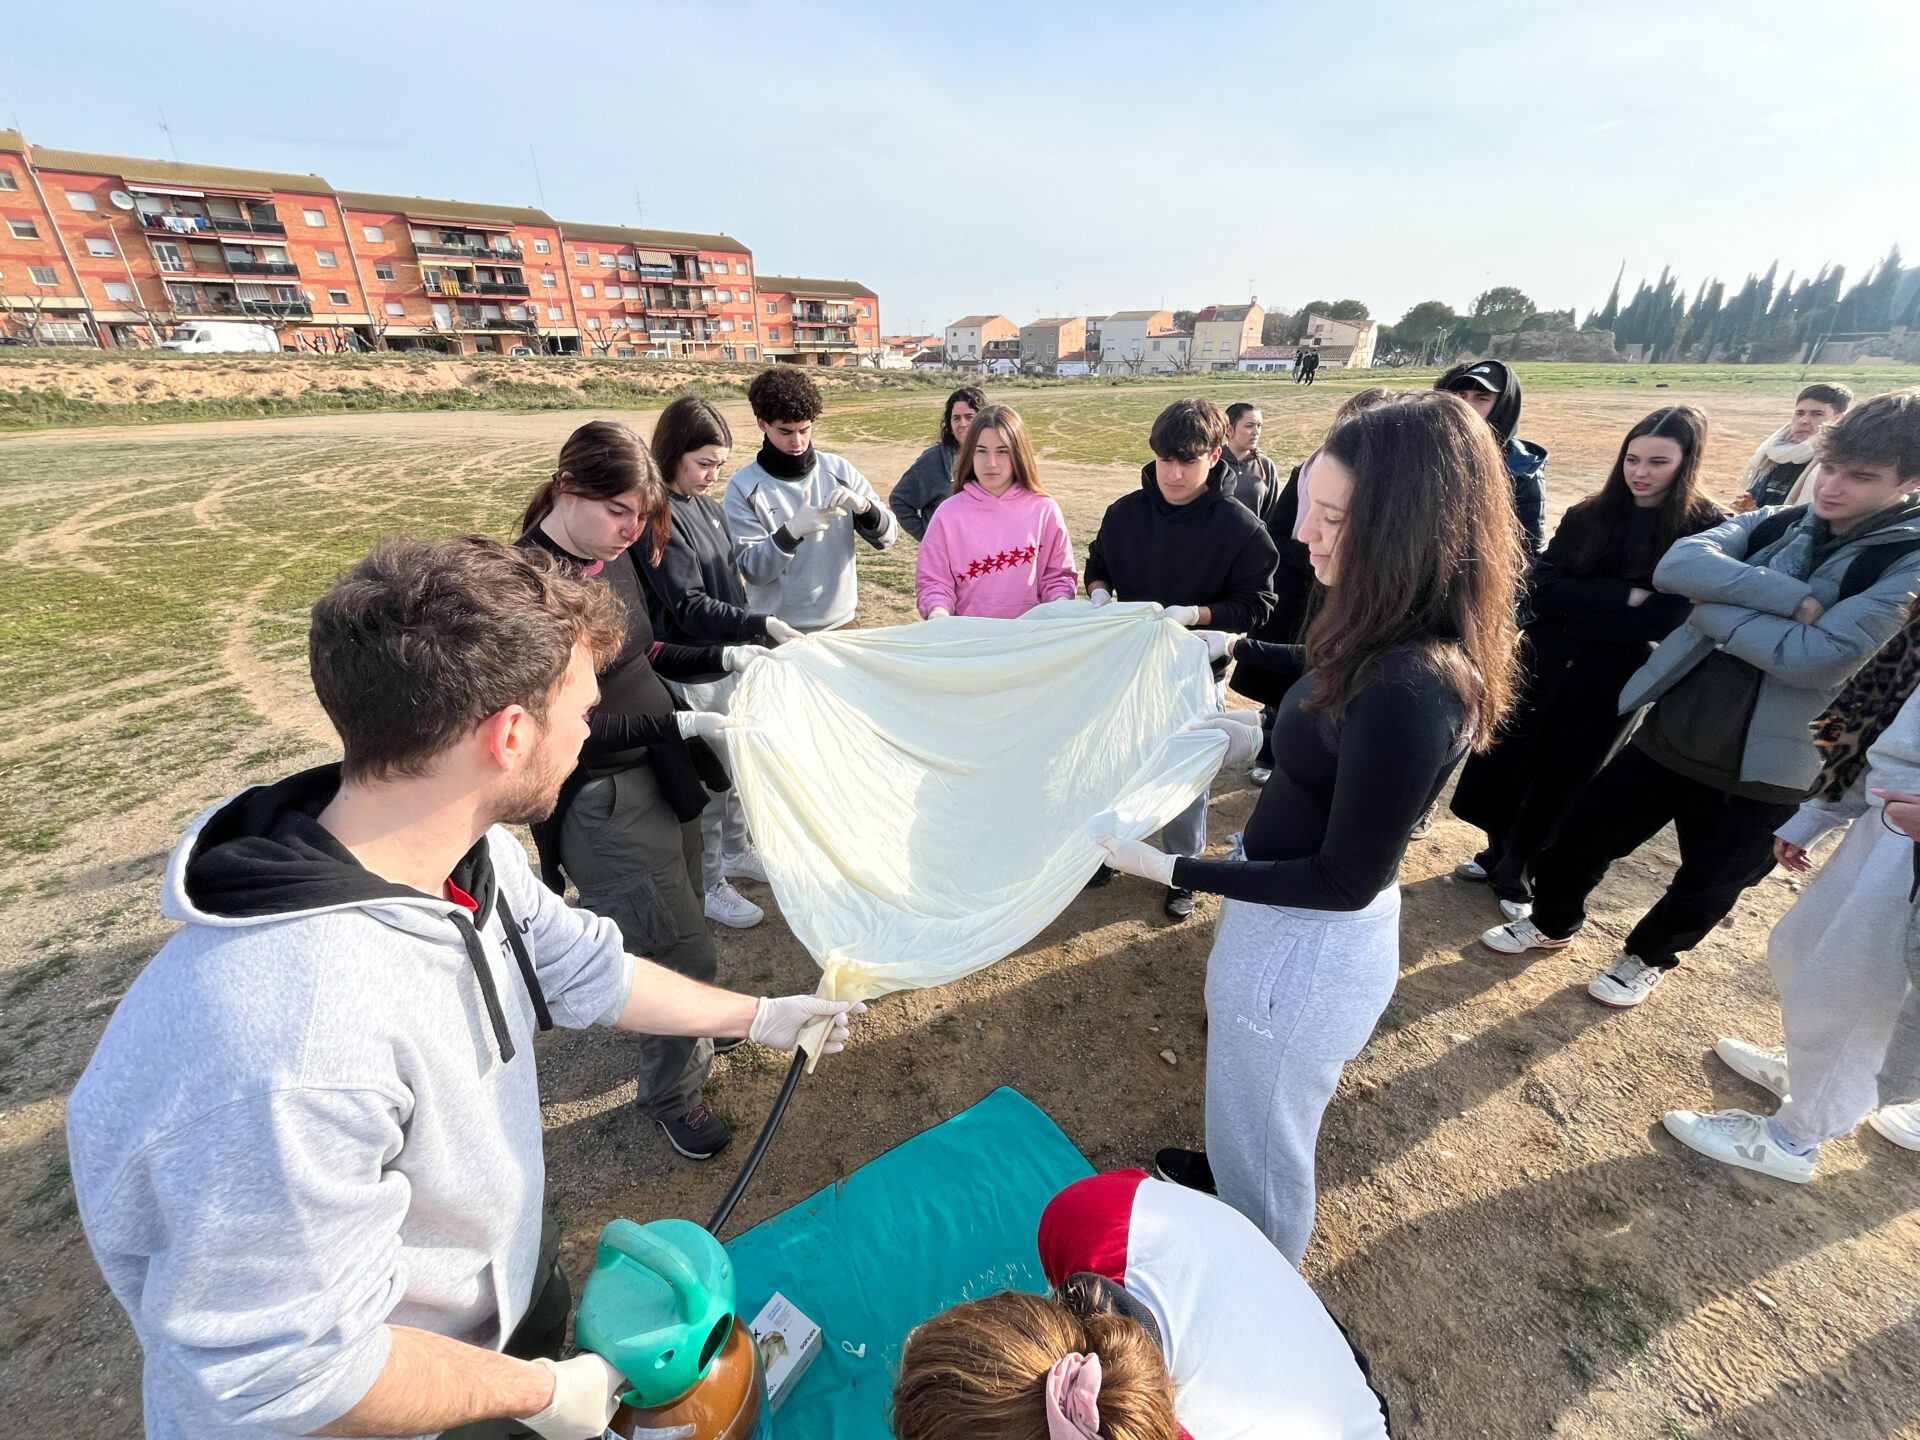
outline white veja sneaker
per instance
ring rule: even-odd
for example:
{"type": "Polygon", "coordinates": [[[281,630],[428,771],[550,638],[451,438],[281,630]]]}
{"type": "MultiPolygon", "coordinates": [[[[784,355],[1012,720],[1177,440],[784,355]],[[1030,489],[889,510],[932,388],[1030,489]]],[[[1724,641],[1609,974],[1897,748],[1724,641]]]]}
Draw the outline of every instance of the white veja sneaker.
{"type": "Polygon", "coordinates": [[[1641,1004],[1666,977],[1667,971],[1648,965],[1636,956],[1626,954],[1607,971],[1590,983],[1588,993],[1599,1002],[1613,1008],[1632,1008],[1641,1004]]]}
{"type": "Polygon", "coordinates": [[[1684,1109],[1666,1112],[1662,1123],[1672,1135],[1693,1150],[1725,1163],[1798,1184],[1808,1183],[1814,1176],[1817,1152],[1801,1156],[1782,1150],[1772,1139],[1765,1117],[1736,1109],[1704,1113],[1684,1109]]]}
{"type": "Polygon", "coordinates": [[[1534,925],[1529,918],[1522,917],[1488,930],[1480,936],[1481,943],[1488,948],[1504,954],[1521,954],[1534,949],[1551,951],[1561,949],[1571,943],[1571,938],[1557,939],[1547,936],[1534,925]]]}
{"type": "Polygon", "coordinates": [[[1514,902],[1503,898],[1499,900],[1499,908],[1509,921],[1529,920],[1532,910],[1531,902],[1514,902]]]}
{"type": "Polygon", "coordinates": [[[1877,1132],[1892,1143],[1909,1150],[1920,1151],[1920,1101],[1906,1104],[1882,1107],[1869,1115],[1868,1122],[1877,1132]]]}
{"type": "Polygon", "coordinates": [[[768,884],[768,877],[764,864],[755,847],[750,844],[747,849],[737,854],[723,854],[721,858],[721,872],[724,880],[745,879],[768,884]]]}
{"type": "Polygon", "coordinates": [[[705,917],[734,929],[747,929],[759,924],[764,918],[764,911],[737,891],[730,883],[723,881],[705,892],[705,917]]]}
{"type": "Polygon", "coordinates": [[[1789,1077],[1787,1056],[1784,1050],[1767,1049],[1733,1037],[1722,1037],[1715,1043],[1715,1054],[1736,1074],[1784,1099],[1788,1094],[1789,1077]]]}

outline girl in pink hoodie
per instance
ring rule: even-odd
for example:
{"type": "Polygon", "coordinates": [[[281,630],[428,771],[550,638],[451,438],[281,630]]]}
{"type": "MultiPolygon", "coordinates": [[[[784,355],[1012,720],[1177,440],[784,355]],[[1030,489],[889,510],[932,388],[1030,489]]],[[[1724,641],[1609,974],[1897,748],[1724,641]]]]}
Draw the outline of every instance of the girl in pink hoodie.
{"type": "Polygon", "coordinates": [[[1040,485],[1033,453],[1019,415],[1008,406],[990,405],[980,410],[969,429],[956,460],[952,497],[935,509],[919,551],[916,579],[917,604],[922,616],[957,615],[1013,618],[1046,601],[1075,595],[1078,579],[1072,546],[1059,506],[1040,485]]]}

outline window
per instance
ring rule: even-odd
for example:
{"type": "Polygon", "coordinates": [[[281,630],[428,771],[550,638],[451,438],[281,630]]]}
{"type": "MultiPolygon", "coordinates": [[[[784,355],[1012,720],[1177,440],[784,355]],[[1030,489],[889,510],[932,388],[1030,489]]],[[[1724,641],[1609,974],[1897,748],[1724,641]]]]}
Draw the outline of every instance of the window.
{"type": "Polygon", "coordinates": [[[390,264],[376,264],[375,268],[376,278],[383,280],[391,281],[395,279],[395,267],[390,264]]]}
{"type": "Polygon", "coordinates": [[[325,228],[326,220],[324,213],[320,210],[308,208],[303,210],[303,217],[307,226],[314,228],[325,228]]]}
{"type": "Polygon", "coordinates": [[[743,319],[740,323],[740,328],[745,331],[752,332],[755,327],[753,319],[743,319]]]}
{"type": "Polygon", "coordinates": [[[555,305],[550,305],[548,308],[548,318],[553,321],[560,321],[564,319],[564,313],[562,307],[555,305]]]}
{"type": "Polygon", "coordinates": [[[178,246],[171,242],[152,242],[150,248],[163,272],[184,273],[187,268],[178,246]]]}
{"type": "Polygon", "coordinates": [[[86,241],[88,254],[95,257],[112,258],[117,253],[111,240],[104,238],[90,238],[86,241]]]}
{"type": "Polygon", "coordinates": [[[616,354],[621,357],[631,358],[636,354],[633,346],[623,345],[616,347],[616,354]]]}
{"type": "Polygon", "coordinates": [[[622,255],[618,259],[619,267],[624,270],[635,270],[637,267],[634,257],[622,255]]]}
{"type": "Polygon", "coordinates": [[[411,227],[410,232],[411,239],[417,244],[426,244],[430,245],[439,243],[438,238],[433,231],[418,227],[411,227]]]}
{"type": "Polygon", "coordinates": [[[535,238],[533,245],[535,252],[541,254],[545,254],[550,253],[551,246],[549,240],[545,238],[535,238]]]}
{"type": "Polygon", "coordinates": [[[748,267],[745,261],[737,261],[735,264],[735,274],[745,276],[748,272],[748,267]]]}
{"type": "Polygon", "coordinates": [[[10,219],[8,223],[12,236],[19,239],[36,239],[40,237],[35,224],[31,219],[10,219]]]}
{"type": "Polygon", "coordinates": [[[85,191],[70,190],[66,192],[67,202],[73,210],[85,212],[97,212],[98,207],[93,195],[85,191]]]}
{"type": "Polygon", "coordinates": [[[771,345],[780,343],[780,333],[778,327],[770,327],[765,337],[771,345]]]}
{"type": "Polygon", "coordinates": [[[343,307],[349,305],[349,291],[335,289],[328,292],[330,302],[334,305],[343,307]]]}
{"type": "Polygon", "coordinates": [[[1212,351],[1214,342],[1210,340],[1203,343],[1203,351],[1208,352],[1212,351]]]}
{"type": "Polygon", "coordinates": [[[766,304],[766,314],[773,315],[778,313],[778,307],[777,302],[769,301],[766,304]]]}
{"type": "Polygon", "coordinates": [[[723,331],[733,331],[735,328],[735,322],[730,319],[724,319],[719,322],[719,328],[723,331]]]}
{"type": "Polygon", "coordinates": [[[586,323],[586,327],[592,330],[596,330],[600,328],[600,321],[598,317],[588,317],[586,323]]]}
{"type": "Polygon", "coordinates": [[[591,262],[591,258],[589,253],[584,251],[576,251],[574,257],[574,263],[579,266],[588,266],[591,262]]]}
{"type": "Polygon", "coordinates": [[[700,293],[701,303],[708,304],[714,303],[715,298],[715,292],[711,289],[703,289],[700,293]]]}
{"type": "Polygon", "coordinates": [[[130,303],[135,299],[131,285],[124,282],[110,282],[105,282],[104,289],[108,299],[119,302],[130,303]]]}
{"type": "Polygon", "coordinates": [[[595,298],[596,295],[595,286],[584,282],[580,287],[580,292],[584,298],[595,298]]]}
{"type": "Polygon", "coordinates": [[[337,257],[336,252],[329,250],[316,250],[315,255],[317,264],[322,268],[337,268],[337,257]]]}
{"type": "Polygon", "coordinates": [[[1160,340],[1156,339],[1152,343],[1152,350],[1155,352],[1159,352],[1161,348],[1161,344],[1160,340]]]}
{"type": "Polygon", "coordinates": [[[614,268],[616,264],[616,258],[612,254],[602,253],[598,255],[599,265],[603,268],[614,268]]]}
{"type": "Polygon", "coordinates": [[[385,312],[390,316],[403,316],[405,312],[405,306],[399,301],[386,301],[385,306],[385,312]]]}
{"type": "Polygon", "coordinates": [[[869,306],[863,304],[859,308],[859,313],[862,318],[869,318],[871,313],[869,306]]]}
{"type": "Polygon", "coordinates": [[[732,299],[732,292],[729,290],[721,290],[717,292],[717,299],[723,303],[731,303],[732,299]]]}
{"type": "Polygon", "coordinates": [[[749,361],[757,360],[757,347],[753,346],[745,346],[744,358],[749,361]]]}
{"type": "Polygon", "coordinates": [[[643,293],[642,288],[637,286],[628,286],[624,288],[625,298],[637,300],[642,299],[643,293]]]}
{"type": "Polygon", "coordinates": [[[541,276],[541,283],[544,288],[552,289],[557,287],[557,278],[555,274],[551,272],[543,272],[541,276]]]}
{"type": "Polygon", "coordinates": [[[382,226],[374,225],[366,225],[362,227],[365,241],[372,243],[384,243],[384,230],[382,226]]]}
{"type": "Polygon", "coordinates": [[[9,191],[17,191],[19,187],[17,178],[10,169],[0,167],[0,190],[9,191]]]}
{"type": "Polygon", "coordinates": [[[57,273],[53,267],[41,266],[29,266],[29,272],[32,283],[41,286],[52,286],[58,283],[57,273]]]}

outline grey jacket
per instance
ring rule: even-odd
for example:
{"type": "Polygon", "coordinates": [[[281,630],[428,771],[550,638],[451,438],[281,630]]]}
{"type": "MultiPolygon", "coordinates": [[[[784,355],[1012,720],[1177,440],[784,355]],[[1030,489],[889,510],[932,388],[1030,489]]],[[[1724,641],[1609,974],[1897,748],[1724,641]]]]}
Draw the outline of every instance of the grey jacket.
{"type": "Polygon", "coordinates": [[[933,512],[952,492],[952,474],[958,455],[958,445],[933,445],[925,450],[902,475],[889,496],[889,506],[902,528],[918,542],[924,540],[933,512]]]}
{"type": "Polygon", "coordinates": [[[1863,592],[1838,601],[1841,581],[1856,558],[1871,547],[1920,544],[1920,517],[1911,517],[1845,541],[1804,581],[1766,566],[1765,560],[1792,539],[1793,531],[1748,557],[1748,535],[1774,511],[1758,509],[1675,543],[1654,569],[1654,588],[1696,601],[1687,618],[1626,683],[1618,705],[1622,714],[1658,700],[1718,648],[1764,673],[1742,756],[1740,780],[1800,788],[1811,787],[1822,765],[1809,727],[1854,672],[1898,630],[1920,581],[1920,554],[1906,556],[1863,592]],[[1804,625],[1790,617],[1809,595],[1828,607],[1816,622],[1804,625]]]}
{"type": "Polygon", "coordinates": [[[854,541],[857,532],[876,548],[889,548],[897,540],[900,525],[860,471],[842,456],[819,451],[814,469],[801,480],[773,477],[755,461],[739,469],[729,480],[722,508],[736,547],[750,611],[773,615],[807,633],[839,627],[854,618],[858,596],[854,541]],[[835,517],[826,532],[793,542],[782,528],[803,504],[829,504],[837,486],[844,486],[873,502],[871,515],[835,517]]]}

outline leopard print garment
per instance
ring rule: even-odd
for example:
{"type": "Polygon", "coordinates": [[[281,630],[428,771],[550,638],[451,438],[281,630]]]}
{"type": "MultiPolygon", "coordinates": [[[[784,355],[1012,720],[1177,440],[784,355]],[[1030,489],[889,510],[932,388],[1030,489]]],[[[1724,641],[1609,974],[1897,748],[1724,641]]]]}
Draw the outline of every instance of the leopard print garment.
{"type": "Polygon", "coordinates": [[[1814,791],[1816,798],[1837,802],[1866,770],[1869,750],[1920,684],[1920,598],[1915,599],[1904,626],[1851,678],[1827,710],[1814,723],[1814,739],[1825,761],[1814,791]]]}

